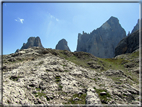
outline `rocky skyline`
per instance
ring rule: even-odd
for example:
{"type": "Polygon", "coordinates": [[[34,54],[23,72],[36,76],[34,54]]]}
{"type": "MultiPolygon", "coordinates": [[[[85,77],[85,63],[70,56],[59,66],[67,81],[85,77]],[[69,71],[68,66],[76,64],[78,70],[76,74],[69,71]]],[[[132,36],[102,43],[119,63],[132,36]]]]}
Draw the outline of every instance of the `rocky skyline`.
{"type": "MultiPolygon", "coordinates": [[[[85,33],[83,30],[83,34],[79,33],[77,42],[78,40],[76,51],[81,51],[90,53],[97,57],[104,58],[111,58],[115,56],[115,49],[118,44],[122,39],[126,37],[126,33],[125,31],[120,24],[118,19],[115,17],[111,16],[106,22],[102,24],[103,25],[90,33],[85,33]]],[[[24,45],[20,48],[22,49],[26,49],[32,47],[43,47],[41,43],[41,41],[39,37],[30,37],[25,45],[25,43],[22,44],[24,45]]],[[[61,39],[56,46],[55,49],[63,50],[67,50],[70,51],[69,47],[68,46],[67,41],[65,39],[61,39]]],[[[136,25],[134,27],[132,31],[133,32],[139,29],[139,20],[136,25]]],[[[16,50],[16,52],[18,51],[20,50],[16,50]]],[[[138,45],[138,42],[137,43],[138,45]]]]}

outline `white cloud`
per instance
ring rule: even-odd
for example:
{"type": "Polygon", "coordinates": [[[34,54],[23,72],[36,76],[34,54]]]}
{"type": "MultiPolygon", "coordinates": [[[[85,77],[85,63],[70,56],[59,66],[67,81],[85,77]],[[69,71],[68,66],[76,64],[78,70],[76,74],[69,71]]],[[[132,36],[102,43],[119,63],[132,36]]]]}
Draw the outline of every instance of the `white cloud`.
{"type": "Polygon", "coordinates": [[[14,20],[23,24],[24,21],[25,20],[18,17],[18,18],[14,20]]]}
{"type": "Polygon", "coordinates": [[[19,19],[22,24],[23,24],[24,19],[19,19]]]}

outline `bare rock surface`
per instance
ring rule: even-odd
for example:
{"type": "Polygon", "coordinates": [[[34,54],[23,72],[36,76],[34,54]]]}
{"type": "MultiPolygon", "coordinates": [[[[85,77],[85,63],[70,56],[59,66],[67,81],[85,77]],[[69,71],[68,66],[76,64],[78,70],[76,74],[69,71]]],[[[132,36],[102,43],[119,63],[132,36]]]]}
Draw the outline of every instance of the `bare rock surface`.
{"type": "Polygon", "coordinates": [[[70,51],[69,46],[68,48],[67,41],[65,39],[61,39],[56,46],[55,49],[64,50],[66,50],[70,51]]]}
{"type": "MultiPolygon", "coordinates": [[[[139,84],[132,80],[132,78],[127,75],[125,71],[121,70],[110,69],[102,71],[96,68],[86,68],[70,61],[60,56],[62,54],[68,56],[67,58],[78,58],[78,60],[85,60],[85,57],[81,58],[81,55],[79,58],[79,53],[75,53],[63,51],[58,50],[46,49],[36,47],[34,48],[28,48],[13,54],[3,56],[3,68],[2,66],[3,72],[3,104],[6,105],[10,104],[31,105],[44,104],[42,105],[53,104],[57,104],[61,105],[68,104],[91,104],[96,105],[109,104],[113,104],[117,105],[122,104],[139,104],[139,84]],[[16,60],[9,60],[14,59],[16,60]]],[[[88,64],[97,64],[101,66],[98,61],[100,60],[95,57],[93,59],[92,55],[81,53],[80,54],[88,55],[93,60],[85,63],[88,64]]],[[[103,64],[103,62],[100,63],[103,64]]]]}
{"type": "Polygon", "coordinates": [[[120,41],[125,37],[126,37],[126,33],[125,31],[120,24],[118,19],[115,17],[111,16],[102,26],[94,30],[90,33],[85,33],[83,30],[83,34],[79,33],[78,36],[78,40],[77,47],[76,51],[81,51],[90,53],[97,57],[104,58],[111,58],[115,56],[115,48],[120,41]]]}

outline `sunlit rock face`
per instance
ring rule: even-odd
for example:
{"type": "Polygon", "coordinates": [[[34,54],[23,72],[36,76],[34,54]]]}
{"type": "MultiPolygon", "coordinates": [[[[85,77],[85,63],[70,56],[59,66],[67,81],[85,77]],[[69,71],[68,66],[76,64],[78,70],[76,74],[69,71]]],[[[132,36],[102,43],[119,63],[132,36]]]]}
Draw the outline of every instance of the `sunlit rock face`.
{"type": "Polygon", "coordinates": [[[115,48],[120,41],[121,40],[125,37],[126,37],[126,33],[124,29],[121,26],[118,19],[114,17],[110,17],[109,20],[106,21],[101,27],[96,29],[97,30],[93,30],[90,34],[86,33],[83,30],[83,34],[80,34],[79,32],[78,36],[77,51],[82,51],[90,53],[94,55],[95,56],[102,58],[111,58],[115,56],[115,48]]]}
{"type": "Polygon", "coordinates": [[[67,41],[65,39],[61,39],[63,40],[60,40],[56,46],[56,49],[61,50],[65,50],[70,51],[69,46],[68,48],[67,41]]]}

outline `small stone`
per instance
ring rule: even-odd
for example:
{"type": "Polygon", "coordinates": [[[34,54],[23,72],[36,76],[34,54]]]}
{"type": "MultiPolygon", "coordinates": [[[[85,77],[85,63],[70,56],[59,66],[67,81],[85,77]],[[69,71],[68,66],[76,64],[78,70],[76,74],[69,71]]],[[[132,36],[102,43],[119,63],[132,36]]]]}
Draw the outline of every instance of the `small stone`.
{"type": "Polygon", "coordinates": [[[106,91],[105,93],[104,91],[99,94],[101,95],[106,95],[106,91]]]}

